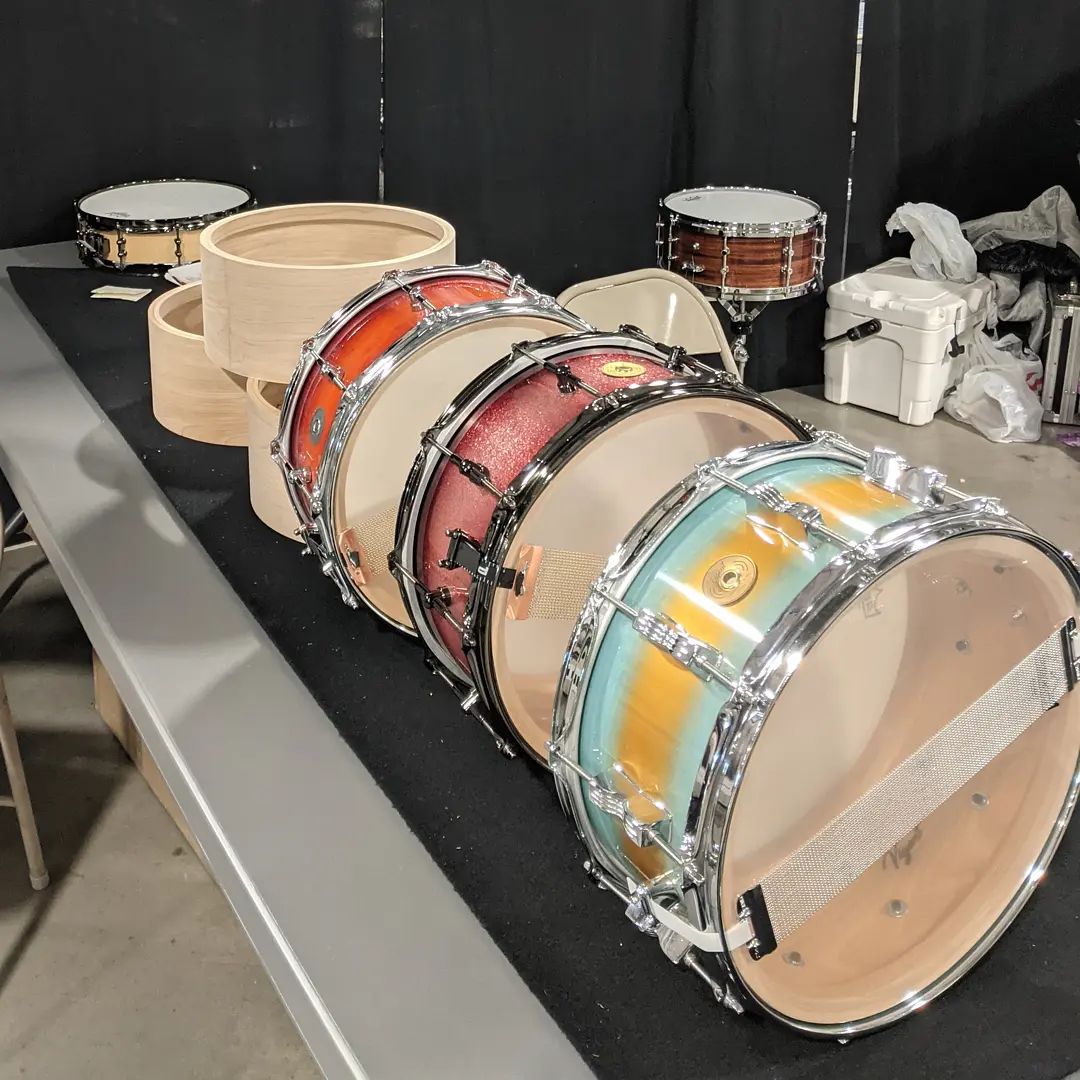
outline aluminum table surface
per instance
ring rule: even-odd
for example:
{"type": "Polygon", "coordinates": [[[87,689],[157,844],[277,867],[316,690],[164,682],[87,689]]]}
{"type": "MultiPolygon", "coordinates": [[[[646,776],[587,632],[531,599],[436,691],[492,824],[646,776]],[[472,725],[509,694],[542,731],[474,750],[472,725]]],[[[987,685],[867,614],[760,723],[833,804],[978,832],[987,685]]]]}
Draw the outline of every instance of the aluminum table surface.
{"type": "Polygon", "coordinates": [[[198,544],[136,457],[14,294],[7,276],[8,265],[77,266],[71,243],[0,252],[0,465],[218,880],[317,1061],[327,1077],[403,1078],[432,1077],[586,1077],[592,1073],[469,910],[198,544]]]}

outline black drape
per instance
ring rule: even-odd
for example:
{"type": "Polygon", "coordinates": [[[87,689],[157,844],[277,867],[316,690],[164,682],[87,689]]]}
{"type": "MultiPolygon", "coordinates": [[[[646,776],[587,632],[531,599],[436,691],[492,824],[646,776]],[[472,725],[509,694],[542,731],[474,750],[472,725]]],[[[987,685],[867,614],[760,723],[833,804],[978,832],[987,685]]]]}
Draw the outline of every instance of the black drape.
{"type": "Polygon", "coordinates": [[[852,193],[849,268],[859,269],[892,254],[907,253],[911,237],[885,238],[884,223],[894,208],[904,201],[931,201],[954,211],[961,221],[997,211],[1021,208],[1049,186],[1059,183],[1080,197],[1076,157],[1080,144],[1080,62],[1076,59],[1080,31],[1080,5],[1073,0],[1050,0],[1031,6],[1005,0],[867,0],[861,96],[852,193]]]}
{"type": "Polygon", "coordinates": [[[517,4],[499,0],[473,0],[466,6],[390,1],[385,10],[386,200],[424,206],[448,217],[457,226],[460,261],[492,258],[525,275],[532,285],[556,292],[575,281],[653,264],[657,198],[675,184],[687,66],[688,0],[609,0],[587,3],[553,0],[540,4],[517,4]]]}
{"type": "MultiPolygon", "coordinates": [[[[825,284],[840,277],[848,173],[858,0],[816,0],[812,3],[792,3],[788,0],[700,0],[696,5],[695,43],[690,78],[689,178],[692,184],[748,185],[795,191],[819,203],[828,214],[825,284]]],[[[819,347],[825,299],[820,295],[769,304],[754,325],[747,382],[761,389],[821,382],[823,368],[819,347]]]]}
{"type": "Polygon", "coordinates": [[[117,0],[104,4],[73,0],[4,0],[0,7],[0,39],[5,43],[0,73],[0,247],[71,238],[74,233],[72,199],[111,182],[166,176],[190,176],[235,182],[251,188],[262,203],[331,199],[373,199],[378,191],[381,0],[340,3],[253,3],[242,0],[117,0]]]}

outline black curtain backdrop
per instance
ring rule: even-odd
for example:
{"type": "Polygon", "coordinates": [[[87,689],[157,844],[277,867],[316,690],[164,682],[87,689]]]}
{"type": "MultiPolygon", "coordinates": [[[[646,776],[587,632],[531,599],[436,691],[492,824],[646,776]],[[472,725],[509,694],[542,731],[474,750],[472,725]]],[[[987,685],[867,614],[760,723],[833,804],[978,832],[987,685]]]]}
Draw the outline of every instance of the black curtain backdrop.
{"type": "Polygon", "coordinates": [[[0,5],[0,38],[5,44],[0,84],[0,247],[73,238],[73,199],[97,188],[126,180],[174,176],[225,180],[251,188],[261,203],[332,199],[369,200],[378,192],[381,0],[338,0],[306,4],[227,0],[4,0],[0,5]]]}
{"type": "Polygon", "coordinates": [[[1075,199],[1080,196],[1077,156],[1080,146],[1080,62],[1080,5],[1073,0],[1046,0],[1032,7],[1005,0],[868,0],[865,20],[861,93],[853,180],[848,258],[849,273],[910,249],[910,236],[885,237],[884,224],[894,208],[904,202],[934,202],[951,210],[963,221],[997,211],[1019,209],[1051,185],[1062,184],[1075,199]]]}
{"type": "MultiPolygon", "coordinates": [[[[788,0],[700,0],[695,6],[688,137],[688,184],[745,185],[795,191],[819,203],[828,214],[825,286],[840,277],[847,192],[858,9],[858,0],[816,0],[812,3],[792,3],[788,0]]],[[[769,304],[756,320],[751,338],[747,382],[760,389],[816,383],[823,379],[820,346],[824,317],[823,294],[769,304]]]]}
{"type": "MultiPolygon", "coordinates": [[[[550,0],[542,5],[475,0],[463,8],[433,0],[330,0],[306,5],[247,0],[54,0],[8,0],[0,5],[0,35],[7,46],[0,74],[0,246],[72,238],[72,199],[105,184],[153,176],[194,175],[237,182],[252,188],[261,202],[377,198],[382,147],[386,198],[443,213],[459,228],[459,259],[495,258],[553,293],[575,281],[653,264],[656,200],[671,190],[702,183],[772,186],[811,196],[830,214],[826,285],[838,278],[844,254],[849,274],[908,246],[905,237],[886,242],[882,225],[902,200],[936,201],[965,217],[1021,206],[1054,182],[1076,187],[1080,73],[1072,51],[1080,35],[1080,6],[1073,0],[1045,0],[1036,15],[1003,0],[867,0],[858,139],[852,166],[849,148],[858,0],[588,0],[550,0]],[[849,170],[853,184],[849,243],[843,251],[849,170]]],[[[771,304],[756,324],[748,380],[760,388],[819,382],[823,297],[771,304]]]]}
{"type": "Polygon", "coordinates": [[[385,192],[387,201],[424,206],[448,217],[458,229],[458,257],[463,263],[489,257],[524,275],[532,286],[555,292],[576,281],[655,263],[656,200],[680,182],[689,43],[690,0],[547,0],[542,4],[472,0],[465,9],[453,4],[387,0],[385,30],[385,192]]]}

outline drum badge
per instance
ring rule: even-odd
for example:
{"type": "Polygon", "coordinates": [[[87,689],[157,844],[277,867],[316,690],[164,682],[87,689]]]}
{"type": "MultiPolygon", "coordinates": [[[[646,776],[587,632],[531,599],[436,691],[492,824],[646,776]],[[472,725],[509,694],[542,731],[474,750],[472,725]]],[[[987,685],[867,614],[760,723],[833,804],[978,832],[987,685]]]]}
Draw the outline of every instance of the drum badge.
{"type": "Polygon", "coordinates": [[[757,566],[752,559],[744,555],[730,555],[722,558],[709,567],[702,582],[702,590],[708,597],[724,606],[730,606],[745,597],[755,585],[758,575],[757,566]]]}
{"type": "Polygon", "coordinates": [[[605,364],[601,367],[602,374],[615,378],[634,378],[645,374],[646,370],[644,365],[628,361],[612,361],[605,364]]]}

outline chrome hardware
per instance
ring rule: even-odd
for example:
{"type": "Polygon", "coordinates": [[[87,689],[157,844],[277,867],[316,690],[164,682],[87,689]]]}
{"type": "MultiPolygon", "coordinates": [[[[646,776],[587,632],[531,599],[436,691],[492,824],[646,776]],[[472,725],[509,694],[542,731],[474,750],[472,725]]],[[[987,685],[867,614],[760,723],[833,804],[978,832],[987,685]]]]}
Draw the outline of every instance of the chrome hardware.
{"type": "Polygon", "coordinates": [[[182,240],[182,234],[178,225],[175,230],[174,243],[174,251],[177,266],[183,265],[182,240]]]}
{"type": "Polygon", "coordinates": [[[663,259],[663,248],[664,244],[663,235],[663,230],[664,220],[662,212],[656,221],[656,239],[655,243],[656,249],[656,262],[657,266],[663,268],[664,264],[663,259]]]}
{"type": "Polygon", "coordinates": [[[734,691],[738,683],[719,667],[726,662],[722,652],[688,634],[682,626],[667,615],[646,609],[634,609],[598,585],[592,585],[591,592],[614,606],[620,613],[629,617],[636,632],[666,653],[675,661],[706,682],[715,678],[730,689],[734,691]]]}
{"type": "Polygon", "coordinates": [[[868,455],[863,471],[864,478],[886,490],[900,495],[919,505],[927,506],[940,504],[944,499],[947,488],[947,477],[937,470],[927,467],[911,467],[899,453],[876,446],[868,455]]]}
{"type": "Polygon", "coordinates": [[[421,441],[423,447],[434,449],[438,451],[455,465],[464,477],[471,482],[486,489],[498,499],[502,500],[507,498],[506,492],[495,485],[492,481],[487,467],[478,462],[463,458],[439,442],[431,429],[423,434],[421,441]]]}
{"type": "Polygon", "coordinates": [[[730,250],[728,244],[726,234],[723,240],[721,274],[721,289],[725,289],[727,285],[727,280],[729,272],[729,258],[730,250]]]}
{"type": "Polygon", "coordinates": [[[484,559],[480,543],[460,529],[447,530],[449,542],[446,556],[438,562],[443,569],[464,569],[476,580],[493,584],[496,588],[517,589],[524,577],[521,572],[489,562],[484,559]]]}
{"type": "Polygon", "coordinates": [[[665,614],[642,609],[632,621],[635,632],[666,653],[675,661],[705,681],[716,678],[733,689],[734,682],[719,669],[724,660],[723,654],[715,648],[687,633],[681,625],[665,614]]]}
{"type": "Polygon", "coordinates": [[[790,516],[802,524],[808,535],[813,533],[829,539],[833,543],[848,551],[856,549],[858,545],[823,524],[821,514],[817,508],[805,503],[788,501],[774,486],[765,483],[749,486],[710,464],[706,467],[712,475],[740,493],[755,499],[772,511],[790,516]]]}
{"type": "Polygon", "coordinates": [[[382,281],[397,285],[408,297],[413,308],[417,310],[422,310],[425,315],[433,315],[439,310],[421,291],[417,286],[407,284],[402,277],[400,271],[392,270],[383,275],[382,281]]]}
{"type": "Polygon", "coordinates": [[[478,692],[473,688],[463,691],[430,655],[425,655],[424,662],[429,671],[446,683],[458,698],[461,710],[480,723],[494,741],[498,751],[506,757],[511,759],[517,756],[517,751],[510,741],[502,737],[489,722],[480,705],[478,692]]]}
{"type": "Polygon", "coordinates": [[[525,278],[521,275],[514,275],[509,282],[507,294],[508,297],[517,295],[523,291],[525,284],[525,278]]]}
{"type": "Polygon", "coordinates": [[[525,343],[516,343],[511,346],[511,359],[523,358],[553,373],[556,377],[558,389],[561,394],[570,394],[579,389],[585,390],[594,397],[602,397],[601,392],[575,375],[568,365],[549,359],[542,359],[537,357],[525,348],[525,343]]]}
{"type": "Polygon", "coordinates": [[[118,267],[122,270],[126,268],[126,262],[127,244],[126,235],[121,228],[117,225],[117,249],[118,267]]]}
{"type": "Polygon", "coordinates": [[[793,271],[794,247],[794,241],[795,231],[793,225],[788,234],[787,241],[783,249],[784,262],[783,269],[783,283],[782,288],[786,291],[790,290],[793,271]]]}
{"type": "Polygon", "coordinates": [[[287,478],[289,482],[297,486],[305,486],[309,484],[311,480],[311,471],[306,467],[290,468],[287,471],[287,478]]]}
{"type": "Polygon", "coordinates": [[[1080,634],[1075,619],[1069,619],[1062,629],[1062,645],[1066,666],[1066,676],[1070,690],[1075,689],[1080,682],[1080,634]]]}
{"type": "Polygon", "coordinates": [[[636,816],[630,806],[631,798],[618,791],[601,777],[591,775],[552,743],[548,743],[547,748],[551,757],[570,770],[586,784],[588,800],[600,811],[619,820],[627,837],[638,847],[656,847],[666,855],[686,880],[697,885],[702,879],[700,872],[685,856],[670,845],[671,817],[670,812],[665,805],[646,792],[631,778],[622,764],[617,762],[611,765],[610,772],[622,778],[634,791],[639,800],[647,803],[658,812],[652,820],[644,820],[636,816]]]}

